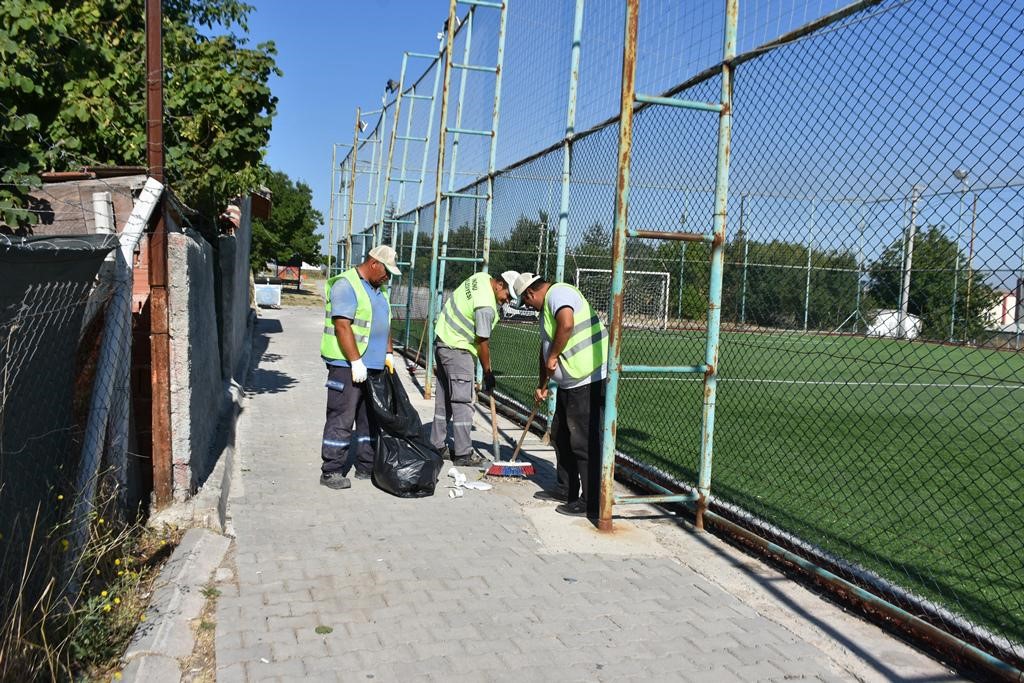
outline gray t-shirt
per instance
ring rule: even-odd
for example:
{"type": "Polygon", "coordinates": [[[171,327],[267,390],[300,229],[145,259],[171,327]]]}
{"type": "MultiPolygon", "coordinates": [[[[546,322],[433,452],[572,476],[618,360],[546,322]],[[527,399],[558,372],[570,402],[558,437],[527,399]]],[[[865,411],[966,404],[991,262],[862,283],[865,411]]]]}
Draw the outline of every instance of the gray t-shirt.
{"type": "Polygon", "coordinates": [[[475,309],[474,313],[475,327],[475,335],[480,338],[485,339],[490,339],[492,328],[495,315],[495,311],[488,307],[480,307],[475,309]]]}
{"type": "MultiPolygon", "coordinates": [[[[568,307],[572,309],[574,314],[583,307],[583,301],[581,297],[572,287],[553,287],[549,291],[545,304],[553,316],[563,307],[568,307]]],[[[605,379],[606,375],[606,363],[589,376],[579,379],[572,378],[564,371],[561,359],[559,359],[558,367],[552,378],[559,388],[571,389],[605,379]]],[[[543,323],[543,312],[540,325],[541,353],[546,362],[553,340],[548,338],[543,323]]]]}

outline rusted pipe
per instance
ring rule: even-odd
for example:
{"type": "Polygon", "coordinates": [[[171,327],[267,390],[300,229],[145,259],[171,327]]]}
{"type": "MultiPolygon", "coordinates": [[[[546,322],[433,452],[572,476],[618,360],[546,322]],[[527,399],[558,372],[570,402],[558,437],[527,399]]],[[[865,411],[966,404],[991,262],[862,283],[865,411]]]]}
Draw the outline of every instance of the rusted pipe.
{"type": "MultiPolygon", "coordinates": [[[[151,218],[152,231],[148,248],[149,257],[151,370],[151,421],[153,489],[156,508],[163,507],[172,501],[172,487],[169,314],[167,292],[167,233],[164,212],[167,203],[162,198],[151,218]]],[[[146,0],[146,58],[147,162],[149,175],[160,182],[164,181],[163,89],[162,33],[162,8],[160,0],[146,0]]]]}

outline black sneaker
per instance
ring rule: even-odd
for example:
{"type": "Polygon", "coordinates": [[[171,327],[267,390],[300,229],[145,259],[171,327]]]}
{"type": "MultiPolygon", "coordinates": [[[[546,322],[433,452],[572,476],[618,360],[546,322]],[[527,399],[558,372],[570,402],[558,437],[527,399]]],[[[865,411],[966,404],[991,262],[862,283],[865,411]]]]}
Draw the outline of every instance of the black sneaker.
{"type": "Polygon", "coordinates": [[[347,489],[351,487],[351,483],[348,478],[339,473],[323,473],[320,478],[320,484],[331,489],[339,490],[342,489],[347,489]]]}
{"type": "Polygon", "coordinates": [[[372,471],[368,470],[364,470],[356,469],[354,476],[357,479],[363,480],[367,480],[372,478],[372,471]]]}
{"type": "Polygon", "coordinates": [[[567,493],[565,489],[559,489],[557,488],[551,491],[542,490],[535,493],[533,497],[538,500],[551,501],[563,503],[567,501],[567,493]]]}
{"type": "Polygon", "coordinates": [[[447,460],[449,461],[453,459],[449,446],[445,445],[436,450],[443,460],[447,460]]]}
{"type": "Polygon", "coordinates": [[[555,509],[558,513],[569,516],[585,516],[587,511],[586,501],[579,499],[570,503],[565,503],[556,507],[555,509]]]}
{"type": "Polygon", "coordinates": [[[452,457],[452,463],[457,466],[465,466],[470,467],[482,465],[485,461],[485,460],[475,453],[461,456],[456,456],[452,457]]]}

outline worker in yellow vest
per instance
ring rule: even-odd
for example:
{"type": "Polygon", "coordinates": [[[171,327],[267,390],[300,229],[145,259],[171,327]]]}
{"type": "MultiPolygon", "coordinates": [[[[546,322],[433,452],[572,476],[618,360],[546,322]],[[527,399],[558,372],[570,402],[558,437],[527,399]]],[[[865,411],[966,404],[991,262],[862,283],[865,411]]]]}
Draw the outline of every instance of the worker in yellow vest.
{"type": "Polygon", "coordinates": [[[555,509],[560,513],[575,516],[587,515],[596,519],[600,473],[600,458],[608,348],[606,328],[579,290],[568,283],[550,283],[537,275],[523,272],[514,283],[514,292],[523,304],[540,312],[540,339],[539,376],[534,399],[544,402],[548,397],[548,380],[553,380],[558,387],[555,412],[552,417],[551,436],[555,446],[559,483],[564,489],[547,494],[547,498],[566,501],[555,509]]]}
{"type": "Polygon", "coordinates": [[[390,330],[391,314],[386,285],[392,274],[400,274],[394,248],[382,245],[371,249],[365,262],[327,280],[325,284],[325,316],[320,352],[327,366],[327,409],[321,449],[322,463],[321,484],[332,489],[346,489],[352,485],[348,478],[351,456],[355,458],[355,477],[361,479],[370,479],[373,465],[373,439],[378,431],[368,406],[366,393],[361,385],[370,376],[394,367],[390,330]]]}
{"type": "Polygon", "coordinates": [[[435,368],[437,377],[434,415],[431,433],[431,443],[443,456],[457,465],[470,466],[481,464],[483,460],[473,452],[471,438],[473,386],[478,359],[483,369],[483,390],[490,392],[496,387],[492,369],[489,340],[500,317],[497,306],[511,300],[511,287],[519,274],[514,271],[507,271],[495,278],[486,272],[472,275],[455,288],[442,309],[435,326],[435,368]],[[453,447],[449,449],[447,445],[447,427],[449,420],[452,424],[453,447]]]}

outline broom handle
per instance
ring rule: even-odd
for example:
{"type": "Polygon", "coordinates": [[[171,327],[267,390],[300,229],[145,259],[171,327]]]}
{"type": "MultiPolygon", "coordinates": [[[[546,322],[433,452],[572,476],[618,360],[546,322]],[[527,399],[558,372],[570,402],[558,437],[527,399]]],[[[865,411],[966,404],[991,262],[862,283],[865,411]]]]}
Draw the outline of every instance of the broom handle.
{"type": "Polygon", "coordinates": [[[425,331],[421,334],[421,338],[417,350],[416,357],[414,361],[414,365],[418,365],[423,344],[426,335],[425,331]]]}
{"type": "Polygon", "coordinates": [[[500,449],[496,413],[496,409],[493,391],[490,393],[489,400],[492,430],[492,448],[495,462],[500,461],[500,449]]]}
{"type": "Polygon", "coordinates": [[[510,459],[510,462],[515,462],[524,442],[526,436],[538,411],[540,406],[540,402],[535,402],[533,409],[527,421],[523,431],[514,451],[510,459]]]}

